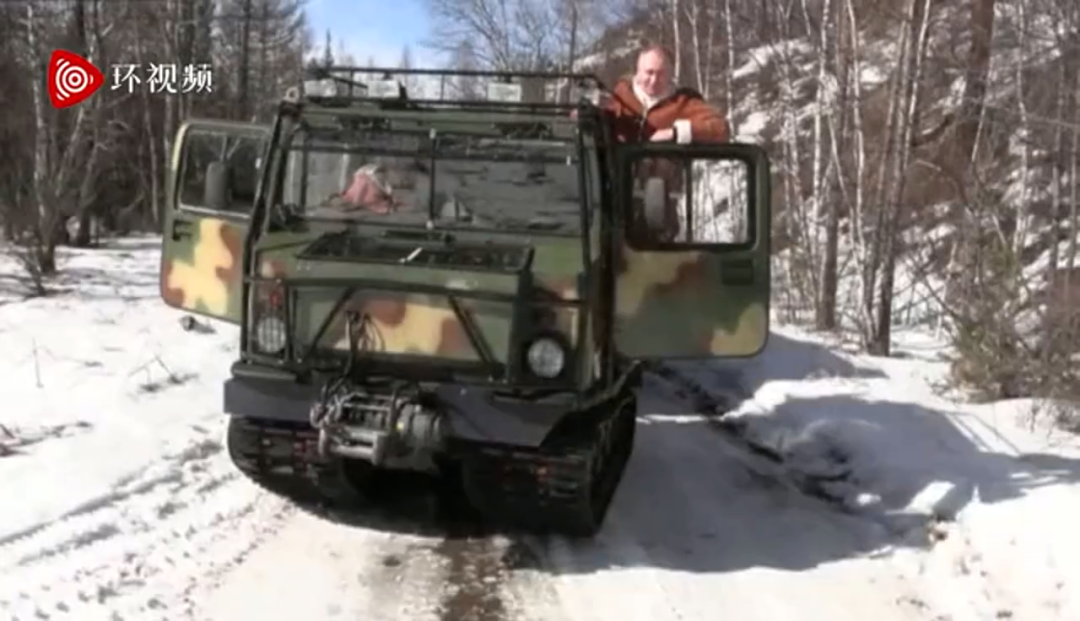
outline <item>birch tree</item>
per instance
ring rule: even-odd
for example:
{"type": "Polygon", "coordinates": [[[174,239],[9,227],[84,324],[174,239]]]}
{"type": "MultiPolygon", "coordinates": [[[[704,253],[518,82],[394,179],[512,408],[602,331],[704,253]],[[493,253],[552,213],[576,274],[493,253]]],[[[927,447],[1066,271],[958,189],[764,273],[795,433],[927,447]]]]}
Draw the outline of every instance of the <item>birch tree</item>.
{"type": "Polygon", "coordinates": [[[887,175],[883,181],[881,194],[884,198],[878,220],[880,250],[875,253],[882,263],[876,320],[872,332],[867,335],[867,350],[873,354],[887,356],[891,349],[891,331],[895,275],[898,256],[901,251],[900,227],[906,214],[905,191],[906,175],[910,158],[913,133],[913,120],[917,115],[920,82],[929,24],[929,16],[933,0],[910,0],[908,22],[895,96],[894,113],[890,122],[891,152],[887,152],[887,175]]]}

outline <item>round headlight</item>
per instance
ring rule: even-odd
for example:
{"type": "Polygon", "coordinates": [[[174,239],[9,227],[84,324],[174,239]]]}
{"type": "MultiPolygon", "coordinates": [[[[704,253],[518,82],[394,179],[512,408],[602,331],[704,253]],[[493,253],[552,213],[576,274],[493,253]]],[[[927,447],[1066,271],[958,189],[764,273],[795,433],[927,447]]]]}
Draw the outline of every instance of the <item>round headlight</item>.
{"type": "Polygon", "coordinates": [[[263,352],[269,354],[275,354],[284,350],[286,343],[286,326],[284,321],[281,317],[273,316],[269,316],[260,319],[256,324],[255,331],[255,341],[259,349],[263,352]]]}
{"type": "Polygon", "coordinates": [[[539,338],[528,347],[526,358],[530,371],[537,376],[546,379],[552,379],[556,377],[563,371],[566,360],[566,353],[560,344],[551,338],[539,338]]]}

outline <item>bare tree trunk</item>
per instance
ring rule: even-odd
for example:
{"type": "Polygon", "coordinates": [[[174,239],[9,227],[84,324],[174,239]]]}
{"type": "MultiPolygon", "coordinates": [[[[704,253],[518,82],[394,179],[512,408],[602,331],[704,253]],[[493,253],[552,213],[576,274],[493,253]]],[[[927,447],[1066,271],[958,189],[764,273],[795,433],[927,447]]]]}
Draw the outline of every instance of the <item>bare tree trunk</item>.
{"type": "MultiPolygon", "coordinates": [[[[269,52],[270,44],[269,22],[270,16],[267,1],[263,0],[260,23],[259,44],[259,82],[255,91],[259,100],[264,101],[268,98],[273,99],[280,95],[267,86],[274,84],[271,77],[269,52]]],[[[255,110],[251,113],[261,115],[262,110],[255,110]]],[[[412,89],[413,85],[408,83],[407,88],[412,89]]]]}
{"type": "Polygon", "coordinates": [[[896,261],[901,250],[900,230],[906,214],[905,195],[906,172],[910,156],[913,131],[912,120],[916,118],[925,45],[929,24],[929,16],[932,0],[912,0],[909,25],[911,35],[904,59],[900,96],[900,110],[898,115],[896,149],[890,182],[892,189],[886,208],[884,239],[885,248],[876,328],[867,350],[874,355],[889,356],[891,348],[891,327],[896,261]]]}
{"type": "Polygon", "coordinates": [[[865,207],[866,142],[862,116],[862,95],[861,84],[862,66],[860,60],[859,27],[853,5],[854,0],[846,0],[846,9],[849,27],[848,32],[850,47],[850,80],[853,103],[851,107],[855,146],[854,150],[853,193],[852,209],[850,226],[851,244],[859,263],[864,269],[869,263],[869,247],[864,233],[866,220],[865,207]]]}
{"type": "MultiPolygon", "coordinates": [[[[850,205],[844,174],[846,166],[839,152],[839,144],[847,142],[847,123],[848,111],[851,107],[849,83],[851,76],[850,52],[846,56],[842,52],[847,46],[845,36],[845,21],[840,19],[841,7],[837,5],[836,25],[837,29],[832,56],[837,87],[835,110],[828,118],[829,137],[831,157],[831,167],[835,169],[835,181],[842,199],[850,205]],[[839,115],[840,128],[837,132],[835,119],[839,115]]],[[[816,327],[822,330],[834,330],[838,327],[837,312],[837,299],[839,280],[839,239],[840,207],[839,200],[831,200],[826,204],[823,257],[821,264],[818,304],[816,315],[816,327]]]]}
{"type": "MultiPolygon", "coordinates": [[[[165,217],[161,184],[161,163],[169,161],[164,157],[159,157],[157,135],[152,118],[152,101],[147,89],[141,89],[143,130],[145,134],[145,143],[148,150],[148,159],[150,163],[150,188],[148,193],[149,197],[150,217],[155,228],[160,230],[165,217]]],[[[136,59],[141,66],[145,60],[145,48],[142,37],[137,36],[135,41],[136,59]]]]}
{"type": "Polygon", "coordinates": [[[1031,174],[1030,153],[1031,131],[1027,104],[1025,95],[1028,28],[1027,10],[1022,2],[1016,6],[1019,23],[1018,41],[1020,58],[1016,65],[1015,80],[1020,122],[1018,133],[1021,144],[1020,199],[1017,205],[1011,245],[1011,255],[1017,259],[1022,256],[1028,230],[1028,222],[1030,181],[1031,174]]]}
{"type": "MultiPolygon", "coordinates": [[[[567,4],[567,9],[569,16],[569,37],[566,66],[568,72],[574,72],[574,68],[577,57],[578,36],[579,22],[580,17],[578,4],[579,0],[565,0],[567,4]]],[[[569,104],[572,90],[569,85],[564,90],[564,101],[569,104]]]]}
{"type": "MultiPolygon", "coordinates": [[[[1069,218],[1071,235],[1068,246],[1066,261],[1066,275],[1062,286],[1066,300],[1072,300],[1070,289],[1077,259],[1080,243],[1080,237],[1077,233],[1080,222],[1080,81],[1074,81],[1072,89],[1073,117],[1072,138],[1070,152],[1069,174],[1070,180],[1070,211],[1069,218]]],[[[1076,69],[1074,65],[1072,69],[1075,73],[1076,69]]]]}
{"type": "MultiPolygon", "coordinates": [[[[906,71],[902,56],[890,85],[891,96],[889,101],[888,122],[885,132],[885,143],[879,163],[874,198],[876,209],[874,216],[875,225],[872,230],[868,244],[868,257],[862,268],[862,281],[861,285],[864,338],[868,346],[874,339],[875,312],[876,308],[874,295],[878,284],[878,273],[884,259],[882,251],[885,247],[885,240],[888,217],[888,210],[885,204],[888,188],[888,169],[896,140],[900,100],[905,72],[906,71]]],[[[910,46],[910,29],[905,29],[901,42],[901,50],[907,50],[910,46]]]]}
{"type": "MultiPolygon", "coordinates": [[[[1064,315],[1063,310],[1056,308],[1059,302],[1054,294],[1058,291],[1059,284],[1058,279],[1060,259],[1060,240],[1062,232],[1060,207],[1062,203],[1062,179],[1064,171],[1065,152],[1064,145],[1064,128],[1057,124],[1054,128],[1053,157],[1051,177],[1050,245],[1045,290],[1051,294],[1047,296],[1045,313],[1043,317],[1043,360],[1045,365],[1050,365],[1054,354],[1053,340],[1054,334],[1060,324],[1056,318],[1064,315]]],[[[1069,82],[1067,71],[1068,64],[1062,59],[1058,81],[1061,86],[1057,90],[1055,120],[1065,121],[1065,108],[1067,99],[1065,89],[1069,82]]]]}
{"type": "MultiPolygon", "coordinates": [[[[1077,232],[1080,225],[1080,72],[1080,64],[1075,59],[1075,52],[1080,51],[1080,33],[1074,32],[1063,41],[1062,75],[1068,78],[1062,81],[1062,92],[1065,108],[1072,112],[1068,130],[1071,137],[1068,154],[1069,202],[1068,218],[1070,235],[1065,252],[1065,273],[1059,286],[1066,304],[1073,299],[1071,294],[1072,278],[1076,264],[1080,236],[1077,232]]],[[[1080,321],[1079,314],[1074,308],[1072,312],[1073,321],[1080,321]]],[[[1080,13],[1074,13],[1074,19],[1080,17],[1080,13]]],[[[1060,119],[1066,119],[1064,109],[1060,119]]],[[[1063,169],[1065,155],[1061,155],[1063,169]]],[[[1064,127],[1058,126],[1059,132],[1064,127]]]]}
{"type": "Polygon", "coordinates": [[[250,85],[251,44],[252,0],[244,0],[242,10],[241,46],[239,64],[239,79],[237,103],[237,119],[246,120],[250,114],[250,95],[249,91],[250,85]]]}
{"type": "Polygon", "coordinates": [[[736,69],[736,62],[732,21],[731,0],[724,0],[725,45],[726,55],[725,87],[726,101],[726,110],[730,113],[734,108],[737,100],[733,80],[733,76],[736,69]]]}
{"type": "MultiPolygon", "coordinates": [[[[704,65],[703,70],[705,82],[702,89],[703,96],[708,100],[714,90],[714,71],[716,51],[716,30],[717,20],[715,3],[708,3],[704,13],[707,26],[705,36],[706,52],[704,56],[704,65]]],[[[729,114],[732,109],[729,101],[725,100],[725,112],[729,114]]]]}
{"type": "Polygon", "coordinates": [[[681,21],[680,8],[680,0],[670,0],[671,4],[672,25],[674,41],[673,45],[674,63],[673,79],[675,83],[679,83],[681,78],[682,55],[682,46],[680,22],[681,21]]]}
{"type": "MultiPolygon", "coordinates": [[[[34,194],[37,205],[37,240],[34,263],[41,275],[50,275],[56,272],[56,247],[66,235],[65,218],[67,214],[64,207],[72,207],[73,202],[78,200],[77,185],[73,183],[73,176],[85,170],[77,165],[79,158],[84,156],[85,134],[90,128],[88,106],[77,106],[73,125],[65,137],[54,133],[46,115],[45,100],[42,90],[44,86],[39,79],[33,82],[33,96],[35,108],[35,169],[33,175],[34,194]],[[66,139],[61,150],[59,145],[62,137],[66,139]]],[[[37,67],[45,68],[38,28],[40,23],[34,2],[27,2],[27,30],[31,62],[37,67]]],[[[86,40],[84,0],[78,0],[74,6],[72,26],[76,37],[82,41],[86,40]]],[[[91,62],[99,60],[91,55],[91,62]]]]}
{"type": "MultiPolygon", "coordinates": [[[[37,223],[31,269],[37,272],[30,274],[39,295],[45,293],[40,277],[56,272],[55,251],[52,242],[52,224],[56,207],[55,202],[56,198],[49,185],[48,172],[50,163],[49,150],[50,134],[47,120],[42,78],[32,80],[32,89],[35,131],[34,144],[33,196],[37,215],[37,223]]],[[[26,20],[30,61],[37,66],[43,68],[37,24],[36,3],[32,1],[26,4],[26,20]]]]}
{"type": "MultiPolygon", "coordinates": [[[[822,13],[818,42],[818,68],[816,100],[813,131],[814,148],[812,166],[812,190],[815,202],[813,216],[815,227],[821,222],[825,199],[824,194],[825,181],[824,176],[824,160],[826,156],[826,149],[824,143],[823,120],[831,103],[828,99],[830,89],[827,56],[828,52],[831,4],[830,0],[823,0],[822,13]]],[[[802,2],[809,23],[809,18],[806,0],[802,2]]]]}
{"type": "Polygon", "coordinates": [[[995,0],[973,0],[971,7],[971,43],[967,65],[963,96],[960,108],[958,139],[963,161],[970,162],[974,155],[976,142],[984,112],[984,102],[987,89],[987,81],[989,73],[994,22],[995,0]]]}
{"type": "MultiPolygon", "coordinates": [[[[178,96],[170,95],[164,97],[161,136],[161,170],[167,170],[171,162],[172,144],[175,131],[177,124],[176,120],[177,114],[178,96]]],[[[167,43],[169,58],[178,58],[180,49],[180,28],[176,23],[182,14],[178,5],[182,0],[167,0],[165,9],[169,18],[166,22],[166,29],[164,39],[167,43]]]]}
{"type": "Polygon", "coordinates": [[[704,69],[704,52],[700,34],[701,22],[700,18],[702,0],[689,0],[685,10],[690,30],[693,56],[692,60],[697,91],[705,93],[707,79],[704,69]]]}
{"type": "MultiPolygon", "coordinates": [[[[95,227],[94,215],[91,210],[97,198],[98,173],[103,151],[110,139],[104,135],[106,105],[103,93],[87,102],[91,110],[90,130],[94,136],[90,150],[81,170],[83,175],[75,197],[74,211],[78,216],[78,230],[72,245],[85,248],[95,241],[92,234],[95,227]]],[[[107,65],[103,42],[105,35],[113,28],[112,24],[106,27],[102,24],[101,5],[98,0],[92,0],[92,8],[88,18],[82,0],[77,7],[80,31],[80,44],[84,47],[89,57],[100,60],[102,65],[107,65]]]]}

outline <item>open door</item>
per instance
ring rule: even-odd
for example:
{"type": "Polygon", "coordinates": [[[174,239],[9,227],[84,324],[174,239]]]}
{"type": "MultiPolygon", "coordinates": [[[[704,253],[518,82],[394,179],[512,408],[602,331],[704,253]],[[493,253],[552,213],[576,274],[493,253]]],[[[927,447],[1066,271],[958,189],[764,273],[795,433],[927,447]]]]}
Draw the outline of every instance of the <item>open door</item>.
{"type": "Polygon", "coordinates": [[[241,316],[242,250],[250,216],[260,182],[262,162],[271,127],[237,122],[199,120],[185,123],[177,133],[168,179],[167,213],[164,222],[160,283],[161,297],[171,307],[238,324],[241,316]]]}
{"type": "Polygon", "coordinates": [[[615,246],[614,323],[615,348],[623,355],[633,358],[743,357],[757,355],[766,345],[769,328],[770,274],[770,174],[767,156],[762,148],[746,144],[687,145],[648,143],[622,147],[619,160],[620,185],[619,239],[615,246]]]}

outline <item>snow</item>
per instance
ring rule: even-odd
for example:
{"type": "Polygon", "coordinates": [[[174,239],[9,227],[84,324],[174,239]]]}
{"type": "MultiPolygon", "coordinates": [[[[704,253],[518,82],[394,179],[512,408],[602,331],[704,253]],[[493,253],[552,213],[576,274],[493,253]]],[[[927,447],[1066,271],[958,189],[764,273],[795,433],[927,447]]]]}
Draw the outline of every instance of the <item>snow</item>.
{"type": "MultiPolygon", "coordinates": [[[[460,618],[467,607],[483,619],[818,619],[1080,619],[1080,537],[1070,520],[1080,513],[1080,441],[1050,425],[1029,400],[972,405],[942,391],[948,351],[930,335],[908,330],[898,334],[898,357],[886,359],[850,353],[843,341],[776,324],[766,350],[758,359],[678,365],[713,390],[730,398],[735,411],[720,423],[689,412],[674,389],[651,378],[643,395],[636,451],[603,532],[592,542],[452,530],[419,510],[389,519],[317,518],[263,492],[235,472],[222,448],[221,385],[235,356],[236,329],[219,323],[187,333],[157,295],[159,240],[139,237],[112,242],[102,249],[65,252],[55,295],[23,300],[10,279],[0,280],[0,481],[0,618],[143,619],[460,618]],[[746,449],[746,440],[780,457],[773,462],[746,449]]],[[[0,257],[0,273],[15,274],[13,262],[0,257]]]]}
{"type": "MultiPolygon", "coordinates": [[[[157,292],[158,239],[131,239],[87,253],[65,253],[58,295],[0,305],[0,370],[5,380],[0,386],[0,423],[13,438],[0,439],[15,454],[0,458],[0,508],[0,610],[19,615],[66,613],[77,619],[93,619],[97,613],[134,613],[169,618],[168,609],[183,604],[184,591],[196,585],[216,565],[199,560],[213,546],[223,562],[245,551],[273,522],[254,487],[242,483],[221,458],[220,385],[228,366],[206,361],[228,359],[236,332],[218,327],[215,334],[191,336],[181,330],[176,314],[163,306],[157,292]],[[174,602],[158,593],[174,593],[174,602]]],[[[9,285],[8,300],[17,299],[9,285]]]]}
{"type": "Polygon", "coordinates": [[[884,359],[842,353],[822,339],[789,327],[780,327],[764,355],[741,369],[745,397],[726,423],[742,437],[775,454],[804,482],[859,514],[872,517],[909,541],[947,536],[947,540],[916,561],[925,569],[946,557],[949,563],[939,563],[951,584],[975,573],[973,591],[993,593],[994,601],[970,601],[950,612],[960,618],[982,618],[994,606],[1008,608],[1015,618],[1080,619],[1080,591],[1065,578],[1080,575],[1080,542],[1069,516],[1080,515],[1080,440],[1048,424],[1049,416],[1038,416],[1043,404],[1022,400],[975,405],[953,402],[932,388],[946,379],[945,349],[926,334],[903,334],[898,353],[907,359],[884,359]]]}
{"type": "Polygon", "coordinates": [[[762,112],[751,112],[747,116],[738,126],[735,142],[748,142],[752,143],[759,142],[759,138],[761,134],[768,125],[769,116],[762,112]]]}
{"type": "Polygon", "coordinates": [[[785,57],[789,55],[807,54],[813,49],[807,42],[799,40],[789,40],[774,44],[767,44],[746,51],[746,56],[750,59],[733,71],[731,76],[733,80],[739,80],[755,74],[768,64],[773,61],[776,56],[785,57]]]}

